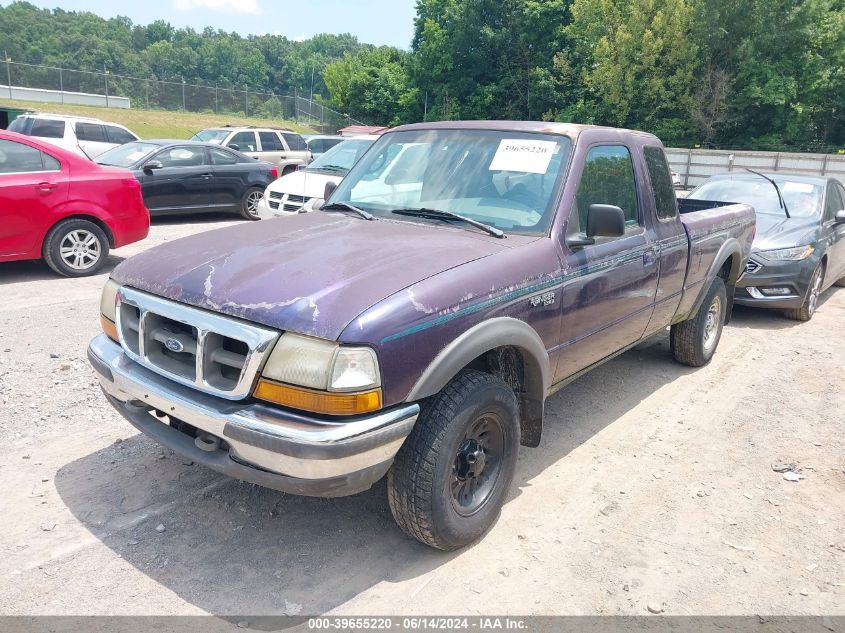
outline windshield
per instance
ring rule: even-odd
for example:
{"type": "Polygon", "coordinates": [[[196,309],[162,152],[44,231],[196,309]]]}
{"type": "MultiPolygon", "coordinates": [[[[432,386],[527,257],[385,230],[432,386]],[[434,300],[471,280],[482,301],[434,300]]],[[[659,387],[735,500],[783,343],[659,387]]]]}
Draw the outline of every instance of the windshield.
{"type": "Polygon", "coordinates": [[[560,184],[571,147],[570,139],[564,136],[506,131],[456,129],[393,131],[383,135],[353,168],[331,197],[331,203],[346,202],[377,216],[416,222],[434,222],[451,221],[432,218],[402,217],[391,213],[396,210],[425,208],[459,214],[507,232],[536,234],[546,232],[552,218],[555,194],[560,184]]]}
{"type": "Polygon", "coordinates": [[[327,171],[344,173],[348,172],[374,142],[372,139],[349,139],[331,148],[308,165],[307,171],[327,171]]]}
{"type": "Polygon", "coordinates": [[[231,132],[228,130],[223,130],[209,129],[207,130],[203,130],[193,135],[190,140],[221,144],[231,132]]]}
{"type": "MultiPolygon", "coordinates": [[[[757,214],[776,215],[786,217],[784,211],[781,207],[775,187],[762,177],[752,178],[744,177],[735,179],[719,178],[708,181],[692,192],[688,197],[694,199],[751,204],[757,214]]],[[[811,183],[791,179],[787,176],[768,176],[777,182],[791,217],[811,217],[820,211],[823,192],[822,186],[811,183]]]]}
{"type": "Polygon", "coordinates": [[[96,161],[98,164],[123,167],[130,167],[160,147],[154,144],[139,142],[131,142],[106,151],[98,156],[96,161]]]}

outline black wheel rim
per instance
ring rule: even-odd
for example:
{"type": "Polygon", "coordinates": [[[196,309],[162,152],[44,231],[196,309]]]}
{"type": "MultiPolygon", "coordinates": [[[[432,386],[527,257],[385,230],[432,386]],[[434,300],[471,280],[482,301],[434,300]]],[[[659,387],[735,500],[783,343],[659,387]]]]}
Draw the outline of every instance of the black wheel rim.
{"type": "Polygon", "coordinates": [[[468,426],[456,449],[451,476],[451,491],[453,508],[460,516],[471,516],[480,510],[491,497],[495,489],[501,473],[504,453],[504,427],[498,415],[491,413],[484,413],[473,420],[468,426]]]}

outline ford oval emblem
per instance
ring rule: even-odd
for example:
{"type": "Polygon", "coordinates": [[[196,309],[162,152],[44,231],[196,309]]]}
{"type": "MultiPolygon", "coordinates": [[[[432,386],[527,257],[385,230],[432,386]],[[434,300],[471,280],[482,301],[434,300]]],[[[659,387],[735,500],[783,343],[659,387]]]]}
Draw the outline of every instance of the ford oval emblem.
{"type": "Polygon", "coordinates": [[[184,351],[184,345],[177,339],[173,337],[170,337],[165,340],[165,347],[170,351],[178,353],[184,351]]]}

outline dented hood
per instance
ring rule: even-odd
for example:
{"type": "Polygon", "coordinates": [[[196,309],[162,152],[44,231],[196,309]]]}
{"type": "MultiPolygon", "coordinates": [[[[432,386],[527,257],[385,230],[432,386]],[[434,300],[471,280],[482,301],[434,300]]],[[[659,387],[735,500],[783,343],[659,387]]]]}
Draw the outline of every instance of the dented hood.
{"type": "Polygon", "coordinates": [[[388,220],[368,221],[341,213],[319,212],[249,223],[190,236],[152,248],[121,263],[111,275],[119,283],[166,298],[273,327],[328,339],[337,339],[345,327],[363,311],[416,282],[453,267],[506,249],[505,241],[469,230],[388,220]]]}

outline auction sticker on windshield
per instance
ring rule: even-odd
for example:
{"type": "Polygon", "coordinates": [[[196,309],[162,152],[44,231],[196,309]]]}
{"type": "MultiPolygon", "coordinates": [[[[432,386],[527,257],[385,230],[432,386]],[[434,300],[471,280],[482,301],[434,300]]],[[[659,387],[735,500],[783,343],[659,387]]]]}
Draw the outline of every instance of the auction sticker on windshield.
{"type": "Polygon", "coordinates": [[[551,141],[531,140],[519,139],[503,139],[500,143],[496,153],[489,167],[490,171],[514,171],[528,173],[545,174],[548,169],[551,159],[555,152],[558,143],[551,141]]]}

